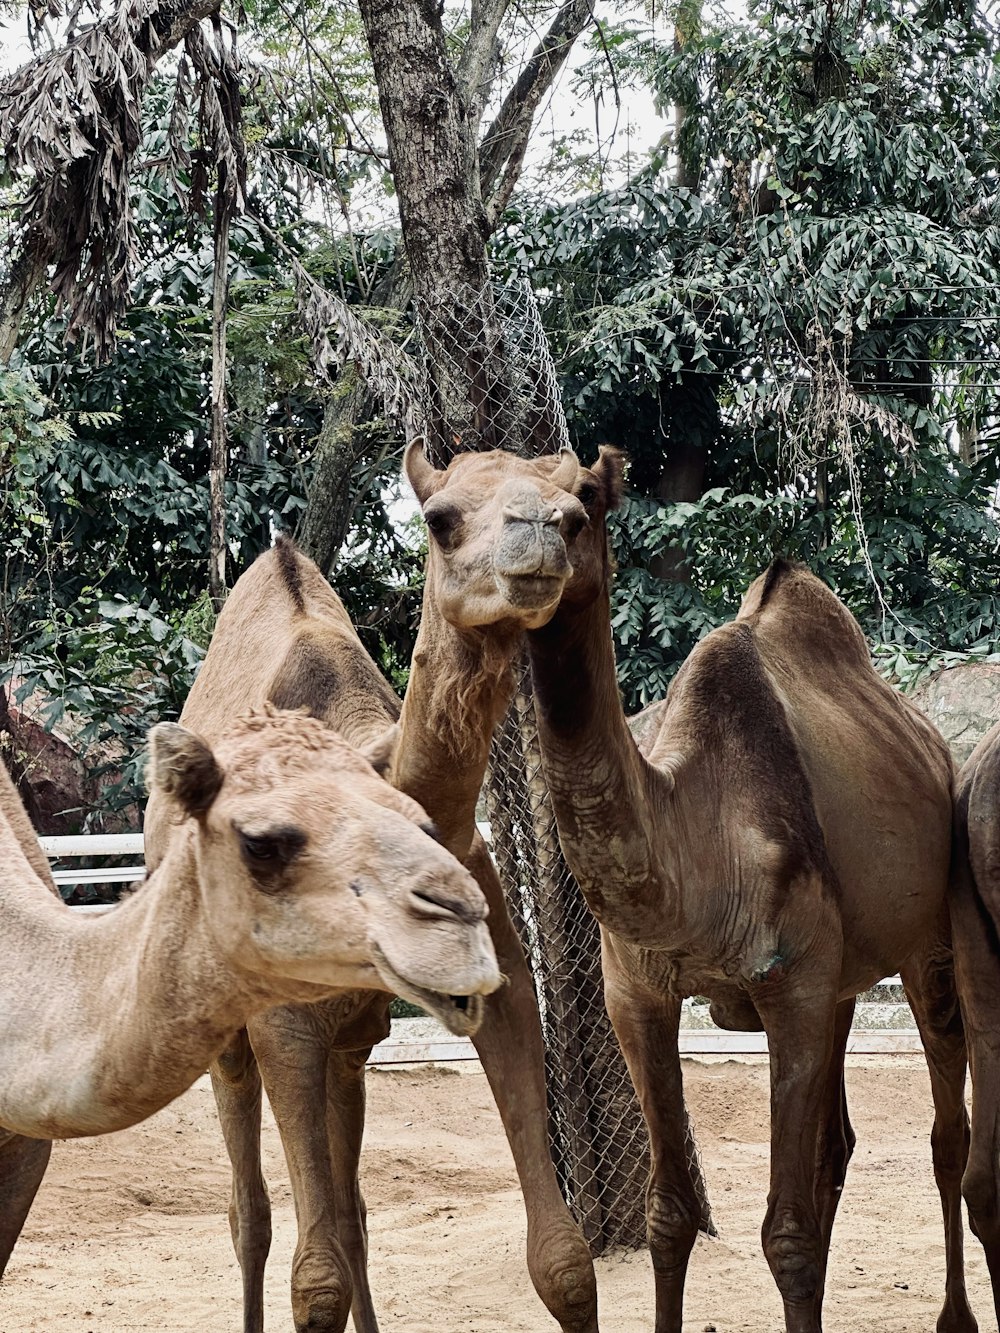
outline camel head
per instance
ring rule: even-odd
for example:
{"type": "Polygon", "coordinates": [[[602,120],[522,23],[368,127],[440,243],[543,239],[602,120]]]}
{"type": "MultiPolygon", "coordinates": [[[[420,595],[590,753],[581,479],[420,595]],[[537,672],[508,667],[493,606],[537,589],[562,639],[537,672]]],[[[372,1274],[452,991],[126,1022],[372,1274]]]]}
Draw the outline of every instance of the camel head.
{"type": "Polygon", "coordinates": [[[510,621],[529,631],[547,624],[562,600],[583,603],[595,597],[607,578],[606,513],[617,505],[621,497],[623,455],[605,445],[592,469],[581,465],[572,449],[563,449],[559,454],[529,460],[501,451],[458,454],[445,469],[435,469],[424,454],[422,440],[414,440],[405,451],[404,470],[421,506],[429,531],[428,586],[446,620],[466,630],[510,621]]]}
{"type": "Polygon", "coordinates": [[[268,707],[241,720],[214,749],[195,734],[175,724],[159,724],[151,733],[150,781],[187,821],[204,911],[217,948],[237,970],[295,998],[303,982],[330,988],[357,987],[389,990],[436,1014],[454,1033],[473,1033],[482,1017],[483,998],[501,983],[486,922],[487,902],[470,873],[434,839],[434,826],[420,807],[379,777],[365,755],[313,718],[268,707]]]}

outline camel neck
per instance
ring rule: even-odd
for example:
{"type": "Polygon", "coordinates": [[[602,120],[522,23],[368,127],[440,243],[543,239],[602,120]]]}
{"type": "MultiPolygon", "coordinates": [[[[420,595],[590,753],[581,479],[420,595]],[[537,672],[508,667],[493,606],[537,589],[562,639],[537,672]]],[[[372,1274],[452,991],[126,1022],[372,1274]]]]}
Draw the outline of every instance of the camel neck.
{"type": "Polygon", "coordinates": [[[435,823],[444,846],[462,861],[468,855],[475,829],[475,812],[488,758],[493,731],[506,707],[512,691],[510,664],[519,641],[514,631],[493,630],[464,632],[456,629],[438,613],[432,599],[426,597],[400,720],[400,738],[393,764],[392,784],[420,803],[435,823]]]}
{"type": "Polygon", "coordinates": [[[656,799],[656,774],[641,756],[628,729],[620,701],[610,625],[609,595],[606,587],[594,601],[581,609],[562,605],[551,622],[527,636],[544,774],[549,788],[564,854],[593,912],[603,926],[626,939],[654,939],[664,925],[664,885],[649,833],[652,802],[656,799]]]}
{"type": "Polygon", "coordinates": [[[183,1092],[204,1070],[227,1040],[263,1002],[249,982],[221,959],[204,918],[190,838],[179,829],[161,866],[130,899],[106,914],[82,916],[68,911],[31,874],[25,858],[2,878],[8,955],[24,957],[31,966],[7,969],[0,993],[0,1047],[3,1067],[0,1082],[0,1124],[33,1137],[60,1138],[113,1131],[139,1121],[183,1092]]]}

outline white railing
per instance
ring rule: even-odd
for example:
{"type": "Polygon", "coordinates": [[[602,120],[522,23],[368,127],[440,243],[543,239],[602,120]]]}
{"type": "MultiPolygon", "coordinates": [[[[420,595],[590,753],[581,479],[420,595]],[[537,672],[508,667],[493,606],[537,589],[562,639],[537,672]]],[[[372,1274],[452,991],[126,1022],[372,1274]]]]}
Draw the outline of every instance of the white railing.
{"type": "MultiPolygon", "coordinates": [[[[143,834],[48,836],[39,839],[43,850],[50,859],[68,860],[87,857],[137,857],[137,863],[118,867],[60,868],[52,871],[57,884],[127,884],[144,878],[143,834]]],[[[470,1039],[448,1037],[398,1038],[395,1025],[392,1035],[372,1051],[370,1063],[385,1064],[453,1061],[478,1058],[470,1039]]],[[[714,1027],[682,1026],[679,1036],[681,1055],[731,1054],[767,1054],[767,1045],[764,1033],[729,1032],[714,1027]]],[[[853,1029],[847,1048],[849,1053],[868,1054],[919,1052],[922,1048],[916,1028],[870,1027],[860,1026],[853,1029]]],[[[101,912],[109,909],[101,904],[74,908],[80,912],[101,912]]],[[[900,985],[900,977],[894,976],[877,983],[880,988],[900,985]]],[[[480,823],[479,829],[489,841],[489,825],[480,823]]],[[[690,1014],[690,1002],[686,1002],[688,1018],[690,1014]]]]}

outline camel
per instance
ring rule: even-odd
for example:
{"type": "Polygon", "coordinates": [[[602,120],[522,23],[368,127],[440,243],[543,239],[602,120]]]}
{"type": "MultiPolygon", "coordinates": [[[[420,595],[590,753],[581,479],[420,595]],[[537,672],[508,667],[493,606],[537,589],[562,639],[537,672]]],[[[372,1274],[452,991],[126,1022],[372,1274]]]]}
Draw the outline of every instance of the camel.
{"type": "Polygon", "coordinates": [[[378,777],[366,757],[312,718],[268,708],[241,720],[214,747],[180,725],[160,724],[150,733],[152,788],[178,824],[162,862],[138,891],[109,913],[81,918],[62,903],[13,785],[0,765],[0,897],[4,926],[4,964],[0,977],[0,1269],[5,1265],[44,1170],[52,1139],[112,1132],[150,1115],[187,1089],[253,1015],[275,1005],[362,987],[410,995],[453,1025],[501,983],[485,920],[487,904],[471,875],[431,837],[425,812],[378,777]]]}
{"type": "Polygon", "coordinates": [[[1000,1084],[996,1078],[1000,1063],[1000,1026],[995,1015],[1000,989],[1000,723],[988,732],[958,773],[955,789],[955,839],[951,901],[956,966],[971,1065],[973,1089],[971,1140],[963,1188],[973,1230],[984,1245],[993,1288],[995,1312],[1000,1325],[1000,1137],[1000,1084]]]}
{"type": "MultiPolygon", "coordinates": [[[[932,1150],[945,1221],[947,1276],[939,1333],[971,1333],[976,1327],[965,1293],[960,1188],[970,1136],[963,1097],[966,1055],[952,960],[946,891],[950,850],[952,767],[945,745],[929,722],[876,675],[858,624],[836,597],[804,568],[778,560],[749,588],[736,620],[705,636],[679,672],[646,753],[636,747],[623,716],[616,678],[609,609],[610,562],[604,516],[620,501],[623,459],[606,446],[593,468],[582,467],[572,452],[529,462],[500,452],[458,455],[445,470],[413,456],[407,469],[438,549],[427,571],[446,591],[446,615],[465,631],[503,619],[522,596],[520,582],[505,573],[513,549],[530,569],[561,533],[573,571],[550,615],[527,635],[543,762],[564,854],[601,928],[607,1006],[643,1108],[653,1149],[646,1222],[655,1278],[657,1333],[680,1333],[685,1273],[696,1232],[695,1201],[679,1148],[684,1110],[677,1032],[682,997],[707,994],[722,1025],[766,1030],[771,1056],[771,1182],[762,1234],[764,1252],[782,1298],[787,1333],[820,1333],[829,1237],[854,1140],[843,1091],[843,1060],[856,994],[898,969],[903,979],[928,1058],[935,1106],[932,1150]],[[505,501],[513,490],[538,519],[530,538],[505,501]],[[437,514],[448,513],[447,543],[437,542],[437,514]]],[[[525,585],[538,598],[538,564],[525,585]]]]}
{"type": "MultiPolygon", "coordinates": [[[[220,616],[205,662],[180,716],[210,740],[227,725],[233,707],[270,700],[276,705],[305,708],[357,744],[382,744],[393,727],[390,782],[426,808],[443,846],[468,864],[490,906],[488,923],[505,985],[488,999],[473,1039],[496,1099],[517,1168],[528,1218],[527,1259],[532,1283],[563,1333],[598,1333],[596,1284],[590,1252],[561,1195],[549,1150],[542,1037],[533,987],[493,863],[475,828],[475,805],[486,764],[491,734],[512,690],[509,666],[522,627],[537,622],[538,611],[527,596],[512,621],[486,634],[457,635],[431,602],[426,600],[403,709],[362,645],[339,599],[317,567],[283,538],[238,580],[220,616]]],[[[357,1333],[378,1333],[368,1277],[365,1211],[356,1176],[364,1121],[364,1066],[372,1045],[389,1033],[388,1003],[383,995],[363,990],[333,1002],[285,1006],[254,1018],[211,1069],[220,1120],[234,1171],[230,1223],[243,1280],[245,1333],[263,1330],[263,1277],[270,1241],[269,1203],[260,1162],[260,1116],[262,1079],[285,1147],[299,1234],[291,1273],[294,1328],[312,1333],[340,1333],[352,1314],[357,1333]]],[[[171,832],[155,795],[146,818],[147,860],[152,866],[164,855],[171,832]]],[[[552,577],[568,577],[570,564],[558,552],[552,577]]]]}

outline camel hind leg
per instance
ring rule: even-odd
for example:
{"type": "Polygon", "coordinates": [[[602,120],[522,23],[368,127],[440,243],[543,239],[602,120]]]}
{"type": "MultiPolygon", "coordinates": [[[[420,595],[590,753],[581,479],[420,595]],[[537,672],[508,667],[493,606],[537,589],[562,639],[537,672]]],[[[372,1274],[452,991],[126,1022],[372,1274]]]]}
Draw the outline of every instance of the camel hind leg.
{"type": "Polygon", "coordinates": [[[962,1208],[962,1181],[969,1155],[970,1129],[965,1103],[967,1053],[965,1032],[958,998],[953,958],[947,945],[939,942],[922,950],[899,970],[921,1037],[929,1069],[935,1113],[931,1137],[934,1173],[941,1200],[945,1230],[946,1276],[945,1302],[937,1323],[937,1333],[975,1333],[978,1327],[968,1303],[965,1283],[962,1208]]]}
{"type": "Polygon", "coordinates": [[[331,1051],[327,1071],[327,1132],[336,1210],[338,1237],[346,1256],[352,1279],[352,1316],[356,1333],[379,1333],[369,1284],[367,1262],[368,1244],[365,1206],[359,1183],[359,1164],[365,1120],[365,1068],[371,1047],[353,1051],[331,1051]]]}
{"type": "Polygon", "coordinates": [[[232,1168],[232,1189],[229,1218],[234,1247],[241,1272],[243,1293],[243,1333],[263,1333],[264,1323],[263,1290],[265,1268],[271,1241],[271,1215],[269,1197],[262,1171],[260,1142],[262,1089],[260,1074],[245,1028],[230,1043],[210,1070],[221,1128],[232,1168]]]}
{"type": "Polygon", "coordinates": [[[18,1135],[14,1135],[4,1140],[0,1140],[0,1277],[2,1277],[14,1246],[19,1236],[46,1169],[51,1153],[52,1141],[31,1139],[18,1135]]]}
{"type": "Polygon", "coordinates": [[[983,1245],[991,1279],[996,1317],[1000,1326],[1000,941],[994,924],[966,867],[961,867],[953,877],[950,895],[954,955],[973,1086],[971,1136],[962,1190],[969,1212],[971,1229],[983,1245]]]}

